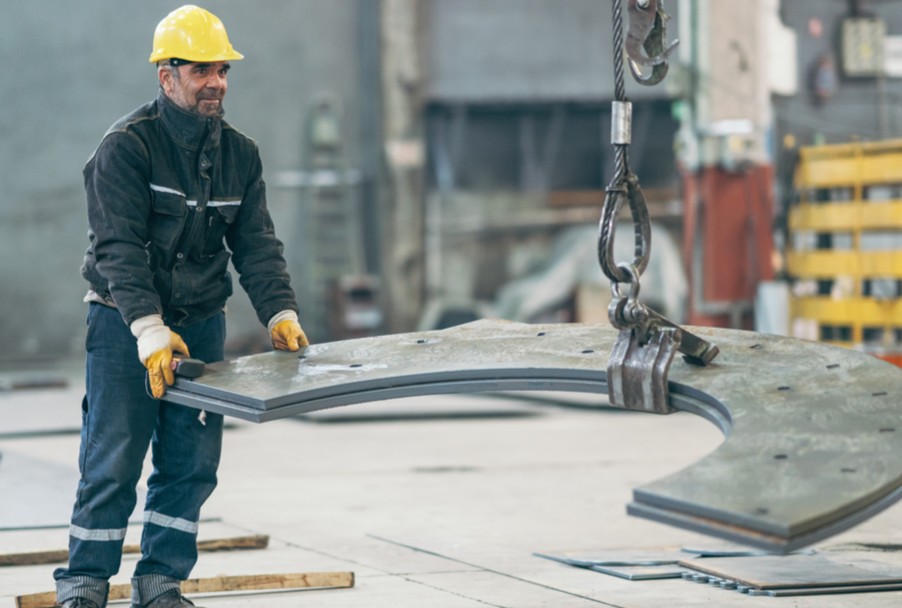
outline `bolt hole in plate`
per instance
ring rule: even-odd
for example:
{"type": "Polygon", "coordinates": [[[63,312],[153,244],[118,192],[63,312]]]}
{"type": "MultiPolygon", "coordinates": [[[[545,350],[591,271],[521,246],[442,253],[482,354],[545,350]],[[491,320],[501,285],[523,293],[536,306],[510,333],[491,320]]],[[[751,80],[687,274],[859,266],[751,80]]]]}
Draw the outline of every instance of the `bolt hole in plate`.
{"type": "MultiPolygon", "coordinates": [[[[874,420],[895,421],[899,415],[893,399],[875,399],[878,394],[902,394],[902,369],[866,354],[807,341],[743,331],[700,327],[688,329],[719,346],[721,354],[710,366],[700,367],[675,359],[668,374],[671,408],[694,413],[717,425],[725,435],[724,443],[694,465],[635,489],[627,513],[775,552],[789,552],[846,530],[902,498],[902,435],[890,424],[874,424],[874,420]],[[790,455],[774,468],[775,455],[790,455]],[[792,389],[776,393],[774,386],[792,389]]],[[[179,378],[166,395],[169,401],[257,422],[262,422],[343,405],[422,395],[509,390],[552,390],[607,394],[606,371],[600,362],[611,350],[618,332],[607,325],[574,324],[530,325],[494,320],[483,320],[442,330],[372,337],[309,346],[304,361],[290,353],[270,352],[207,365],[205,375],[192,380],[179,378]],[[584,345],[601,356],[587,357],[572,345],[584,345]],[[361,368],[349,367],[362,360],[373,362],[361,368]]]]}

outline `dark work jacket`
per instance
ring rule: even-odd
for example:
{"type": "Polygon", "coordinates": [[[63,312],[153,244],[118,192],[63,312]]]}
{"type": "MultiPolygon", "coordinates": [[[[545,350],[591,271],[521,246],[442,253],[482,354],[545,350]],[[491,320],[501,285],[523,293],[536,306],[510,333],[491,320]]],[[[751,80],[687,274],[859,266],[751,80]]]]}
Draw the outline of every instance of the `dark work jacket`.
{"type": "Polygon", "coordinates": [[[284,309],[298,310],[282,253],[284,245],[276,238],[266,203],[261,160],[255,143],[218,117],[205,117],[180,108],[161,92],[157,98],[117,121],[108,131],[84,169],[90,240],[81,273],[99,296],[118,308],[127,324],[149,314],[160,313],[169,325],[186,326],[220,313],[233,289],[227,266],[230,258],[262,324],[284,309]]]}

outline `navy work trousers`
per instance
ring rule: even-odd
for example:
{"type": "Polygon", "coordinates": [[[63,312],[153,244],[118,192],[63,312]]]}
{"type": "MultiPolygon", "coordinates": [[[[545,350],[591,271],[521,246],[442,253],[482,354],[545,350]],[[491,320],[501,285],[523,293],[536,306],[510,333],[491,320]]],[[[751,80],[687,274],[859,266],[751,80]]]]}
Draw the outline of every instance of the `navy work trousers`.
{"type": "MultiPolygon", "coordinates": [[[[79,458],[80,479],[70,528],[69,565],[54,572],[59,602],[75,597],[87,597],[102,606],[106,601],[107,580],[119,571],[126,528],[137,501],[136,489],[149,446],[152,451],[153,470],[148,479],[141,548],[142,556],[136,566],[134,577],[178,581],[187,579],[197,559],[196,539],[200,509],[216,486],[222,441],[223,416],[151,398],[146,383],[146,370],[138,359],[136,341],[117,310],[92,302],[88,312],[86,386],[79,458]]],[[[185,340],[192,357],[211,362],[222,360],[225,335],[224,313],[191,326],[172,328],[185,340]]]]}

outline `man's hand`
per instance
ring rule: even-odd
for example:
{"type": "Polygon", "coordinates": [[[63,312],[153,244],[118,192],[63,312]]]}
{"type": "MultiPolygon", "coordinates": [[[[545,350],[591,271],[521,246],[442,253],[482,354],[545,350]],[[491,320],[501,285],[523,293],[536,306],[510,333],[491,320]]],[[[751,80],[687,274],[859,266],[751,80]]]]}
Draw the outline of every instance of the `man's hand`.
{"type": "Polygon", "coordinates": [[[287,310],[281,312],[274,316],[270,320],[268,324],[272,342],[274,348],[280,350],[297,351],[301,348],[310,345],[305,333],[298,322],[297,314],[293,311],[287,310]]]}
{"type": "Polygon", "coordinates": [[[173,368],[173,353],[179,353],[190,357],[189,349],[181,337],[176,333],[172,331],[164,324],[160,315],[151,315],[135,320],[130,327],[132,332],[137,338],[138,352],[139,358],[147,369],[150,388],[153,397],[159,399],[164,396],[167,386],[171,386],[175,380],[173,368]]]}
{"type": "Polygon", "coordinates": [[[177,352],[186,356],[190,356],[187,346],[179,335],[164,326],[169,335],[167,344],[154,352],[143,362],[148,371],[149,383],[153,397],[159,399],[164,396],[167,386],[171,386],[174,382],[173,352],[177,352]]]}
{"type": "Polygon", "coordinates": [[[297,321],[286,319],[274,325],[271,331],[271,337],[274,348],[281,350],[296,351],[305,346],[310,345],[305,333],[297,321]]]}

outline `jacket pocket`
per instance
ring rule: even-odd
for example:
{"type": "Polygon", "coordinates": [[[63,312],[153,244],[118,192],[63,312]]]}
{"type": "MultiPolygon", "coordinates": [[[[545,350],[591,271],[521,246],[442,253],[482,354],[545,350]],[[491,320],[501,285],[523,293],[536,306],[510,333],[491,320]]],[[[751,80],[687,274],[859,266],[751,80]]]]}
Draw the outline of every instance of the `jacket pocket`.
{"type": "Polygon", "coordinates": [[[165,253],[169,253],[184,227],[187,213],[186,197],[174,192],[163,192],[152,190],[152,210],[149,222],[149,241],[165,253]]]}
{"type": "Polygon", "coordinates": [[[232,204],[221,204],[215,205],[212,203],[208,204],[207,211],[207,225],[205,226],[204,247],[203,253],[207,255],[212,255],[224,249],[223,241],[227,232],[236,219],[239,209],[240,200],[232,204]]]}
{"type": "Polygon", "coordinates": [[[188,260],[183,264],[177,265],[172,269],[169,305],[176,307],[196,306],[213,310],[222,306],[233,291],[231,275],[228,271],[228,265],[231,255],[228,251],[222,251],[210,256],[202,256],[200,260],[188,260]]]}

